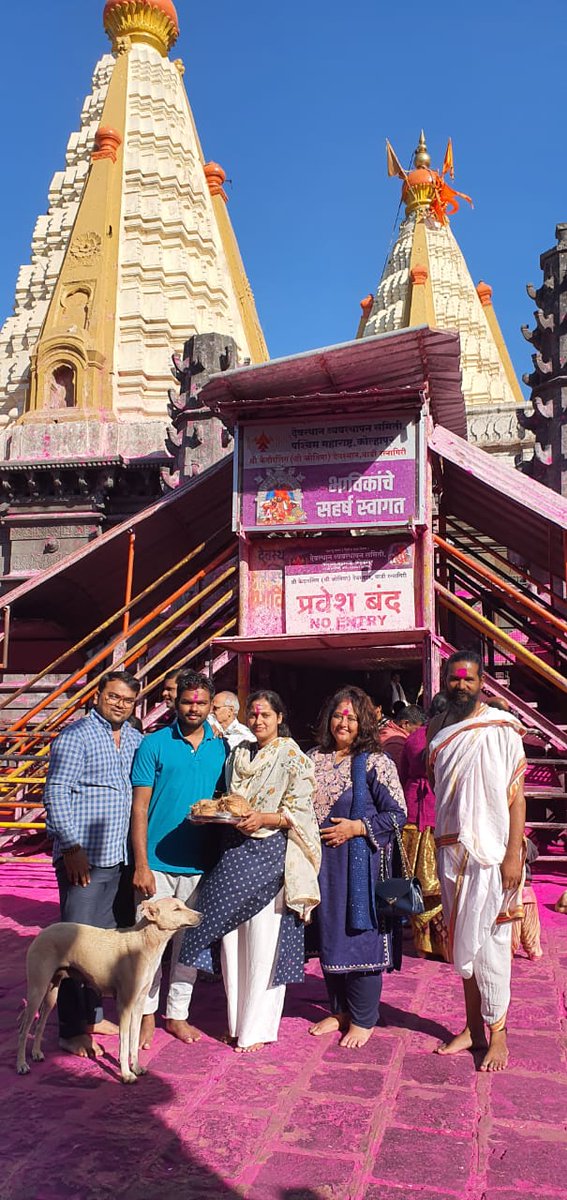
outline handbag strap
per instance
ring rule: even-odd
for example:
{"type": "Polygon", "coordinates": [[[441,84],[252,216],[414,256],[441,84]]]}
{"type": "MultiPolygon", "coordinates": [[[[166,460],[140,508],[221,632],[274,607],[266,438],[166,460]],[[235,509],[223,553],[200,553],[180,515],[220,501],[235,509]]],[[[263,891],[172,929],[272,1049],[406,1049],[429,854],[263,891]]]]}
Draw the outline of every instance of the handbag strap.
{"type": "Polygon", "coordinates": [[[410,880],[413,876],[411,871],[408,857],[403,842],[397,820],[394,814],[390,814],[392,821],[399,850],[401,862],[403,879],[410,880]]]}

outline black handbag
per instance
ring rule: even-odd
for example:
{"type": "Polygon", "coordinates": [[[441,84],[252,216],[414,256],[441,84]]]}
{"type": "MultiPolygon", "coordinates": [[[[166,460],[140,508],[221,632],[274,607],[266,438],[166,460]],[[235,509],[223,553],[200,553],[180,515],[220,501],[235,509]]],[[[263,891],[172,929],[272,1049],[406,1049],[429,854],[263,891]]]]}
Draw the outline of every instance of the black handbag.
{"type": "MultiPolygon", "coordinates": [[[[422,914],[425,908],[421,886],[418,878],[411,875],[408,859],[396,819],[392,817],[401,863],[402,877],[381,878],[377,882],[375,888],[375,898],[377,913],[383,916],[387,914],[401,918],[422,914]]],[[[383,867],[385,859],[385,853],[382,857],[382,877],[385,873],[383,867]]]]}

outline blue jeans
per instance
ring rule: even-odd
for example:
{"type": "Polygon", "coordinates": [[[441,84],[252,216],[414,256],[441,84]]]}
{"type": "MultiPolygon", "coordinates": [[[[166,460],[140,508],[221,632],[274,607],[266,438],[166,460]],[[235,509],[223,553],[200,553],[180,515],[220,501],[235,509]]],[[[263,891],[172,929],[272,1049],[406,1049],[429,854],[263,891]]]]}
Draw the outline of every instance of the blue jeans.
{"type": "MultiPolygon", "coordinates": [[[[117,924],[115,912],[118,891],[123,867],[122,863],[108,868],[90,867],[91,881],[86,887],[70,884],[62,857],[55,864],[60,901],[61,921],[78,923],[105,929],[115,929],[117,924]]],[[[76,978],[64,978],[60,984],[58,996],[59,1037],[67,1039],[86,1033],[86,1028],[102,1019],[102,999],[99,993],[76,978]]]]}

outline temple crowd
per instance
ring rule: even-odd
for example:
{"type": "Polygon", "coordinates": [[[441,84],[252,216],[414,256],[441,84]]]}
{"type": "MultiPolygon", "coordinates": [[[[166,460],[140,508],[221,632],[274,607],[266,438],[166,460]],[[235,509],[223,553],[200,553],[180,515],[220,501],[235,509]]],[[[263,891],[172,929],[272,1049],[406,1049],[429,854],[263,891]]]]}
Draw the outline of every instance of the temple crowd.
{"type": "MultiPolygon", "coordinates": [[[[90,713],[63,730],[53,744],[44,798],[60,897],[61,919],[108,929],[145,919],[139,905],[173,896],[202,913],[201,924],[178,932],[172,942],[165,1015],[165,1029],[184,1044],[201,1036],[188,1017],[198,973],[222,974],[227,1002],[226,1042],[238,1053],[254,1052],[277,1039],[287,983],[303,981],[306,956],[318,956],[328,993],[328,1014],[309,1028],[315,1038],[338,1033],[343,1049],[357,1051],[371,1036],[378,1022],[384,976],[402,967],[403,947],[413,935],[414,952],[450,961],[464,982],[464,1028],[437,1052],[479,1051],[481,1070],[502,1070],[507,1064],[506,1016],[510,1000],[511,957],[521,942],[530,959],[541,957],[537,903],[526,874],[523,730],[517,718],[483,698],[482,662],[474,651],[462,651],[447,660],[443,689],[433,700],[428,713],[407,701],[399,676],[392,676],[388,716],[357,686],[344,686],[327,699],[314,728],[313,747],[305,753],[291,736],[284,702],[275,692],[260,688],[247,697],[241,722],[238,697],[228,691],[217,693],[207,675],[188,671],[164,679],[162,726],[143,737],[134,714],[140,684],[126,671],[111,672],[101,679],[90,713]],[[214,797],[222,797],[231,819],[215,820],[214,797]],[[418,897],[405,916],[401,897],[418,897]]],[[[58,1009],[60,1047],[81,1057],[102,1052],[96,1038],[116,1030],[103,1016],[101,997],[84,981],[66,977],[59,986],[58,1009]]],[[[160,1000],[161,967],[145,996],[139,1046],[150,1047],[160,1000]]]]}

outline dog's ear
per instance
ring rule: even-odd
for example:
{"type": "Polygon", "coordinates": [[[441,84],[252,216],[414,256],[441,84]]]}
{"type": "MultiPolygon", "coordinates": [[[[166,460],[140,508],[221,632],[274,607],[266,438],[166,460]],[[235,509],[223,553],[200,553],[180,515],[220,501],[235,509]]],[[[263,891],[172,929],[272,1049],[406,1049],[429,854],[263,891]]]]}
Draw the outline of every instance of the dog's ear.
{"type": "Polygon", "coordinates": [[[151,901],[147,900],[140,905],[140,911],[147,920],[151,922],[156,922],[159,914],[159,910],[156,904],[151,901]]]}

